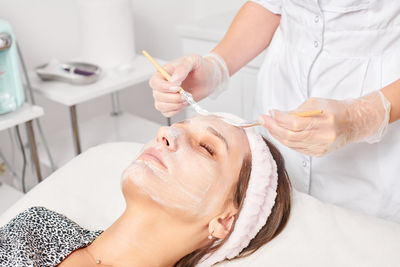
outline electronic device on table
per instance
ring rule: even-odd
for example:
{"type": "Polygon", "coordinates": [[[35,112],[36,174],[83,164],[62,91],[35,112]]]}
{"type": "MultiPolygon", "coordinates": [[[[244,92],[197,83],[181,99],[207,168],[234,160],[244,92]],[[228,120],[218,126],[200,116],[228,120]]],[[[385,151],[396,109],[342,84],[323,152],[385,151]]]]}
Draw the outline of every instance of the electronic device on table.
{"type": "Polygon", "coordinates": [[[21,77],[18,53],[16,40],[10,25],[7,21],[0,20],[0,114],[4,114],[15,110],[24,103],[25,98],[23,85],[21,77]]]}

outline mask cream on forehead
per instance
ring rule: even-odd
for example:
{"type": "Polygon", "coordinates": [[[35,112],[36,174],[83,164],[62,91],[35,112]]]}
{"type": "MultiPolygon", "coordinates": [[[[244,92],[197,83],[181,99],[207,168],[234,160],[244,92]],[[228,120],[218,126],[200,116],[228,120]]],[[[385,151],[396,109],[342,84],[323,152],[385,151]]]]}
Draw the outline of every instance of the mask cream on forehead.
{"type": "Polygon", "coordinates": [[[163,158],[168,164],[168,170],[161,169],[150,161],[138,159],[129,167],[127,168],[122,177],[124,179],[130,178],[140,190],[157,202],[162,205],[187,211],[191,213],[196,213],[200,215],[208,210],[205,204],[205,199],[214,181],[215,184],[215,171],[209,166],[210,162],[198,154],[198,149],[192,147],[187,141],[187,137],[183,129],[173,126],[168,128],[167,134],[167,138],[170,143],[176,142],[177,149],[173,152],[169,150],[160,143],[153,141],[145,145],[143,151],[150,147],[155,148],[161,152],[163,158]]]}

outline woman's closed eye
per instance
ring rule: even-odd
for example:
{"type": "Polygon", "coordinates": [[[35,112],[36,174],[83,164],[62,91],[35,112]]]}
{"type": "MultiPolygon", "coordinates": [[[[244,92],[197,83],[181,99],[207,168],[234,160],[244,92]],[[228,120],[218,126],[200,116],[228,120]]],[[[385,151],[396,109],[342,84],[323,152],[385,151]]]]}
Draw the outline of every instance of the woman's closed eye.
{"type": "Polygon", "coordinates": [[[201,148],[203,148],[206,152],[212,156],[216,155],[215,154],[215,152],[213,148],[209,145],[205,143],[201,142],[199,143],[201,144],[199,144],[201,148]]]}

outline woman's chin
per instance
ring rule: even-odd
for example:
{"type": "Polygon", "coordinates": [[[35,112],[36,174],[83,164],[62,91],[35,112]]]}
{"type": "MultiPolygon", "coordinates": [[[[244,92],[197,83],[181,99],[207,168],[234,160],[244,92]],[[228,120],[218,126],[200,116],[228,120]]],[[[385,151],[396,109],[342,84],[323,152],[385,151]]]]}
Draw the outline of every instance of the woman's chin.
{"type": "Polygon", "coordinates": [[[157,210],[161,210],[165,214],[180,221],[190,222],[194,222],[203,216],[199,211],[200,210],[198,206],[194,207],[193,205],[189,204],[187,200],[181,198],[175,193],[170,190],[166,187],[159,186],[158,182],[156,187],[150,184],[150,180],[157,178],[146,177],[146,182],[149,183],[141,184],[138,183],[138,177],[126,177],[121,184],[127,207],[133,207],[141,209],[144,212],[152,212],[157,210]]]}

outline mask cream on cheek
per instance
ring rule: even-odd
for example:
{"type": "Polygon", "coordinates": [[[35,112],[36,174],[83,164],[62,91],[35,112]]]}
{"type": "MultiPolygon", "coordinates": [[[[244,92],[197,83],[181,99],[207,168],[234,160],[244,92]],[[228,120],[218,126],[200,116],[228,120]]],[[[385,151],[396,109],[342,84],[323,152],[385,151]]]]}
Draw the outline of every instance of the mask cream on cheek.
{"type": "Polygon", "coordinates": [[[208,173],[208,171],[203,168],[205,166],[199,166],[198,162],[194,163],[189,161],[195,161],[199,159],[199,151],[195,148],[191,147],[189,143],[184,141],[184,133],[183,129],[174,127],[173,126],[168,129],[168,134],[171,142],[179,142],[178,149],[173,153],[178,167],[177,171],[181,173],[176,175],[172,180],[174,194],[184,197],[184,202],[181,204],[188,209],[192,209],[192,211],[198,211],[211,185],[207,179],[208,175],[207,174],[201,178],[197,175],[192,175],[193,173],[188,174],[188,166],[195,166],[189,171],[196,173],[208,173]],[[182,138],[181,141],[177,139],[182,138]]]}
{"type": "Polygon", "coordinates": [[[124,172],[123,179],[130,179],[141,192],[149,197],[154,201],[165,207],[171,208],[183,211],[186,213],[194,215],[198,215],[199,207],[201,200],[191,193],[184,190],[184,188],[179,186],[174,179],[159,179],[158,177],[154,177],[154,173],[144,166],[145,163],[138,161],[133,164],[124,172]]]}
{"type": "Polygon", "coordinates": [[[163,206],[183,210],[190,213],[194,213],[198,211],[201,200],[196,195],[191,192],[187,191],[184,187],[180,186],[176,179],[166,176],[161,173],[158,173],[158,170],[153,168],[149,163],[141,160],[137,160],[125,170],[122,176],[122,182],[127,179],[130,179],[142,193],[146,195],[163,206]]]}
{"type": "Polygon", "coordinates": [[[208,195],[209,192],[215,177],[216,167],[217,163],[213,162],[209,159],[205,157],[199,149],[195,147],[191,147],[187,144],[182,144],[176,154],[177,161],[181,167],[180,168],[180,175],[178,175],[174,181],[176,185],[175,188],[176,194],[183,194],[187,200],[191,200],[192,204],[197,207],[196,210],[199,215],[203,215],[208,210],[206,206],[208,195]]]}

